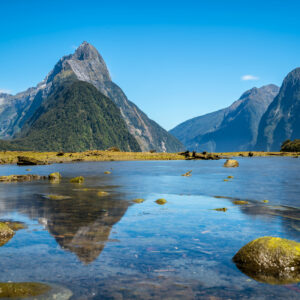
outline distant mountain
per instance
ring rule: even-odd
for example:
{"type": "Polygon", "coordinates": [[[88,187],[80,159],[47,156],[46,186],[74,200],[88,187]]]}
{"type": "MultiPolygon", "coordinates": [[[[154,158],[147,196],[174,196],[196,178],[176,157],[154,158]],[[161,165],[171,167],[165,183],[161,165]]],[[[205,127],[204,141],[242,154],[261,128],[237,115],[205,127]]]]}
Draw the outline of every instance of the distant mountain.
{"type": "Polygon", "coordinates": [[[112,81],[104,60],[95,48],[87,42],[83,42],[77,49],[74,54],[62,57],[44,80],[36,86],[14,96],[10,95],[4,97],[0,104],[0,138],[9,139],[17,136],[26,122],[32,117],[35,112],[56,87],[66,80],[75,79],[87,82],[93,85],[103,94],[111,99],[118,107],[129,131],[137,141],[142,151],[147,151],[153,149],[159,151],[176,152],[184,149],[183,145],[173,136],[166,131],[156,123],[147,117],[138,107],[128,100],[123,91],[112,81]]]}
{"type": "Polygon", "coordinates": [[[26,120],[19,134],[17,139],[9,141],[0,141],[0,149],[4,150],[8,149],[15,150],[23,149],[27,150],[50,151],[60,151],[74,152],[83,151],[89,149],[105,149],[114,146],[126,151],[141,151],[136,139],[129,132],[118,107],[108,98],[102,94],[92,85],[86,82],[76,80],[74,81],[66,81],[53,90],[49,96],[35,111],[30,118],[26,120]]]}
{"type": "Polygon", "coordinates": [[[224,109],[189,120],[177,126],[169,132],[175,136],[190,150],[200,151],[221,152],[252,150],[256,143],[257,131],[261,117],[264,113],[280,89],[276,86],[271,84],[260,88],[254,88],[245,92],[241,97],[230,106],[224,109]]]}
{"type": "Polygon", "coordinates": [[[258,150],[279,151],[282,143],[288,139],[300,139],[300,68],[297,68],[288,74],[284,80],[279,92],[277,96],[268,108],[264,115],[263,115],[259,126],[257,142],[255,149],[258,150]]]}

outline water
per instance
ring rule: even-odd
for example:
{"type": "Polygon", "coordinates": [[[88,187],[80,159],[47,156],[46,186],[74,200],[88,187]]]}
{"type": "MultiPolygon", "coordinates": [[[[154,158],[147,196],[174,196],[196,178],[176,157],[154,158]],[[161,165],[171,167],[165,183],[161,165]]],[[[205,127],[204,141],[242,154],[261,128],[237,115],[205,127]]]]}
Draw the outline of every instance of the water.
{"type": "Polygon", "coordinates": [[[31,167],[31,172],[26,171],[27,167],[9,166],[0,166],[0,175],[29,173],[43,175],[59,170],[64,179],[58,184],[42,181],[0,184],[0,218],[26,222],[28,228],[20,231],[5,245],[0,248],[0,281],[39,281],[62,285],[73,291],[73,299],[269,299],[300,299],[300,285],[272,285],[255,281],[238,270],[232,260],[235,253],[248,242],[261,236],[276,236],[300,241],[300,159],[277,157],[273,158],[239,158],[240,167],[233,169],[222,167],[224,161],[88,162],[31,167]],[[49,200],[44,197],[49,194],[69,195],[71,199],[59,200],[49,200]],[[83,185],[69,183],[69,178],[81,175],[86,179],[83,185]],[[250,205],[242,206],[234,205],[230,197],[250,201],[250,205]],[[162,206],[154,203],[157,198],[165,198],[168,202],[162,206]],[[145,198],[145,203],[137,204],[131,201],[136,198],[145,198]],[[191,178],[179,176],[189,170],[193,170],[191,178]],[[110,194],[104,197],[97,196],[98,189],[110,194]],[[227,212],[219,212],[212,209],[227,207],[227,212]],[[228,182],[223,182],[229,175],[235,177],[228,182]],[[104,171],[112,171],[110,175],[104,175],[104,171]],[[265,199],[270,200],[267,204],[260,202],[265,199]],[[221,195],[226,198],[214,198],[221,195]]]}

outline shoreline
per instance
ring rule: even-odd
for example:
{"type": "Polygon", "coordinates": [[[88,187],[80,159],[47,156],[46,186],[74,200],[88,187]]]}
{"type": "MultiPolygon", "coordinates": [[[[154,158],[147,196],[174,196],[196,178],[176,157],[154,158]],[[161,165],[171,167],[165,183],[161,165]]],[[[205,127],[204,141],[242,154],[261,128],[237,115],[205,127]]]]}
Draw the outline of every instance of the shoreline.
{"type": "MultiPolygon", "coordinates": [[[[97,150],[91,150],[83,152],[68,153],[56,152],[46,152],[24,151],[0,151],[0,164],[16,164],[18,160],[18,156],[25,156],[31,158],[50,164],[55,163],[65,163],[85,161],[145,161],[168,160],[184,160],[187,158],[183,155],[178,153],[166,153],[134,152],[129,152],[97,150]]],[[[300,156],[300,152],[278,152],[242,151],[240,152],[228,152],[212,153],[213,155],[217,155],[225,159],[232,157],[277,157],[279,156],[296,157],[300,156]]]]}

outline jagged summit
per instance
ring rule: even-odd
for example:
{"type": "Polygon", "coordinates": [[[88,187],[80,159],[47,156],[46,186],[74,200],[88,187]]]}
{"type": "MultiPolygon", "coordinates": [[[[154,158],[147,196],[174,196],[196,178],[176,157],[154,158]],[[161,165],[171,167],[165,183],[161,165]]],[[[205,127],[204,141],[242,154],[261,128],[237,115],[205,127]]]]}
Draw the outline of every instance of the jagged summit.
{"type": "Polygon", "coordinates": [[[177,152],[185,149],[183,145],[174,137],[156,123],[148,118],[135,104],[128,100],[121,88],[112,81],[107,67],[104,60],[95,47],[85,41],[77,49],[74,53],[63,57],[57,62],[52,71],[49,72],[45,79],[34,88],[14,96],[8,100],[3,99],[2,105],[0,101],[0,138],[7,138],[16,137],[21,130],[24,124],[33,116],[35,112],[56,88],[68,81],[80,80],[91,84],[95,87],[103,94],[109,98],[116,104],[119,109],[129,131],[135,137],[142,151],[148,151],[152,149],[158,151],[177,152]]]}

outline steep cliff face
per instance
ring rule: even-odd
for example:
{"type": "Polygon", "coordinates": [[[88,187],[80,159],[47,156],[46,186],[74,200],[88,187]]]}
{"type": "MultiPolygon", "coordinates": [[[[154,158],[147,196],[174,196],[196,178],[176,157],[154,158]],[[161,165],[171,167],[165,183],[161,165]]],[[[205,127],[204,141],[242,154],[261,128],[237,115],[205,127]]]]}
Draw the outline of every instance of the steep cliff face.
{"type": "Polygon", "coordinates": [[[284,80],[278,95],[271,104],[263,116],[259,125],[257,143],[255,149],[258,150],[279,151],[282,143],[288,139],[300,139],[300,68],[297,68],[288,74],[284,80]]]}
{"type": "Polygon", "coordinates": [[[183,150],[183,146],[177,139],[162,128],[156,123],[148,118],[138,107],[128,100],[121,88],[111,81],[111,78],[104,60],[95,48],[87,42],[83,42],[77,49],[74,54],[62,57],[44,80],[36,87],[25,92],[26,97],[20,95],[12,96],[5,106],[0,106],[0,112],[3,111],[0,115],[0,121],[3,120],[0,124],[0,133],[3,138],[8,138],[16,135],[20,130],[24,124],[33,114],[38,107],[48,96],[54,88],[66,80],[71,78],[76,79],[90,83],[96,87],[100,92],[111,99],[119,108],[130,133],[135,137],[142,151],[147,151],[153,149],[160,151],[175,152],[183,150]]]}
{"type": "Polygon", "coordinates": [[[278,92],[279,88],[274,85],[269,85],[259,88],[254,88],[244,93],[240,98],[227,108],[196,118],[187,121],[179,125],[169,132],[175,135],[178,139],[184,143],[187,148],[191,150],[202,151],[223,152],[236,151],[251,150],[256,143],[257,135],[257,131],[261,117],[264,113],[278,92]]]}

